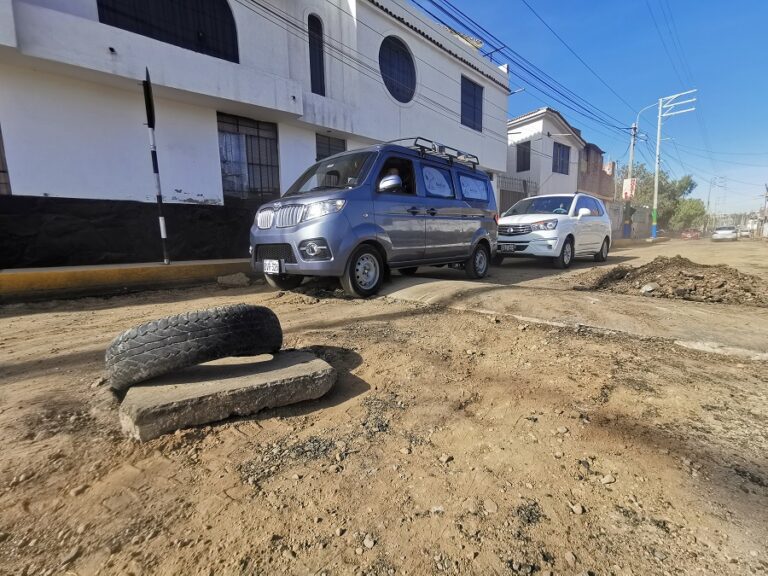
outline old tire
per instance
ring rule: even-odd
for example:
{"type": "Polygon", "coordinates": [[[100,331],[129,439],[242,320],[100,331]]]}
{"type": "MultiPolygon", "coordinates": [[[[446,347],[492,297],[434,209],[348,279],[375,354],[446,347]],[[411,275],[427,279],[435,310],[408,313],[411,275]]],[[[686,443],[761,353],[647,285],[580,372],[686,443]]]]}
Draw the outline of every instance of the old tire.
{"type": "Polygon", "coordinates": [[[301,275],[296,275],[282,274],[278,275],[266,274],[264,276],[268,285],[275,289],[282,290],[291,290],[297,288],[302,284],[304,277],[301,275]]]}
{"type": "Polygon", "coordinates": [[[564,243],[558,256],[554,258],[554,265],[556,268],[563,269],[569,268],[573,260],[574,250],[574,240],[569,236],[564,243]]]}
{"type": "Polygon", "coordinates": [[[148,379],[196,364],[230,356],[243,356],[278,352],[282,345],[282,330],[278,318],[269,308],[243,304],[237,304],[176,315],[145,323],[122,333],[111,343],[106,352],[106,378],[111,387],[118,391],[124,391],[133,385],[148,379]]]}
{"type": "Polygon", "coordinates": [[[370,245],[363,244],[354,250],[348,262],[346,270],[340,281],[343,288],[348,295],[358,298],[366,298],[378,293],[386,273],[386,268],[380,254],[377,249],[370,245]]]}
{"type": "Polygon", "coordinates": [[[594,262],[604,262],[608,259],[609,245],[609,239],[606,237],[602,243],[600,251],[594,255],[594,262]]]}
{"type": "Polygon", "coordinates": [[[490,261],[490,255],[488,247],[482,242],[477,244],[470,257],[465,264],[465,272],[468,278],[473,279],[479,279],[483,278],[487,275],[490,261]]]}

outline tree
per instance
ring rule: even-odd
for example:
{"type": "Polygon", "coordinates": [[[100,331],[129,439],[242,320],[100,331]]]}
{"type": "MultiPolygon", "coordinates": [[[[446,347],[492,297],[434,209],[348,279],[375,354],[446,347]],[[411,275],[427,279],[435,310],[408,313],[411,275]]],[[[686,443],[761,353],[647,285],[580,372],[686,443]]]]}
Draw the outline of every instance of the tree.
{"type": "MultiPolygon", "coordinates": [[[[668,227],[672,218],[675,213],[680,202],[692,193],[697,185],[689,174],[673,181],[667,172],[660,170],[659,177],[658,210],[657,216],[659,228],[668,227]]],[[[635,205],[643,205],[652,208],[653,204],[654,178],[654,173],[643,164],[636,164],[633,169],[633,177],[637,179],[635,199],[631,202],[635,205]]],[[[623,178],[627,177],[627,167],[623,167],[623,178]]]]}
{"type": "Polygon", "coordinates": [[[704,202],[699,199],[685,198],[680,200],[669,224],[673,230],[681,230],[689,228],[701,228],[704,224],[706,220],[706,208],[704,202]]]}

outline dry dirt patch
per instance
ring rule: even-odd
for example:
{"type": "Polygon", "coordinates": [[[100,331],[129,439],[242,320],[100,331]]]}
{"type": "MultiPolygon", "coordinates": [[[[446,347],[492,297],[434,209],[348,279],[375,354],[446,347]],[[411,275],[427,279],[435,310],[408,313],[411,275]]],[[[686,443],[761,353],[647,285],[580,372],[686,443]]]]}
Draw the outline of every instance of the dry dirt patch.
{"type": "Polygon", "coordinates": [[[595,269],[578,276],[575,288],[579,290],[601,290],[624,294],[642,295],[651,297],[681,299],[690,301],[749,305],[753,306],[768,307],[768,289],[761,278],[740,272],[736,269],[726,265],[707,265],[699,264],[678,255],[673,257],[659,256],[652,261],[639,267],[620,265],[609,270],[595,269]]]}

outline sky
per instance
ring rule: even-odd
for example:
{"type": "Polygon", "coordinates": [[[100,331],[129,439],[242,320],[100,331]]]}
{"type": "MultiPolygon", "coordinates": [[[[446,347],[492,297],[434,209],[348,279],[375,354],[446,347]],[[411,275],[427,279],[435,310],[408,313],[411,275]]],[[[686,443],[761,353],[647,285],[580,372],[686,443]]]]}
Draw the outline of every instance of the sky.
{"type": "MultiPolygon", "coordinates": [[[[449,0],[453,4],[526,59],[615,120],[615,125],[630,127],[640,109],[658,102],[658,98],[696,88],[696,112],[665,118],[662,130],[662,164],[674,178],[690,173],[698,185],[692,196],[707,201],[713,177],[717,176],[711,191],[711,211],[723,213],[749,211],[762,207],[768,177],[768,39],[766,35],[768,0],[636,0],[577,2],[562,0],[525,0],[540,16],[606,84],[573,55],[521,0],[449,0]]],[[[510,76],[511,88],[525,87],[525,91],[509,96],[510,118],[544,105],[558,109],[585,138],[603,148],[607,159],[628,163],[629,135],[584,118],[531,88],[528,84],[510,76]]],[[[642,113],[635,161],[653,167],[657,110],[654,106],[642,113]]],[[[417,0],[422,6],[438,14],[430,0],[417,0]]]]}

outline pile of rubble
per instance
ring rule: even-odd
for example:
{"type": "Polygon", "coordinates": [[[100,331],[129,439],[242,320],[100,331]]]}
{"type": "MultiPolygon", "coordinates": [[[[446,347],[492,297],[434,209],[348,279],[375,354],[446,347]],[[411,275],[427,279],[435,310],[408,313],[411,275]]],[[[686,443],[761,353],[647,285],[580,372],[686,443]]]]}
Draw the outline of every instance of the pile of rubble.
{"type": "Polygon", "coordinates": [[[592,271],[582,276],[580,284],[575,287],[581,290],[603,290],[625,294],[639,294],[643,296],[680,299],[702,302],[710,302],[768,307],[768,288],[763,280],[756,276],[744,274],[733,268],[726,265],[704,265],[693,262],[680,256],[670,257],[659,256],[649,263],[636,268],[620,265],[607,271],[600,270],[592,271]]]}

